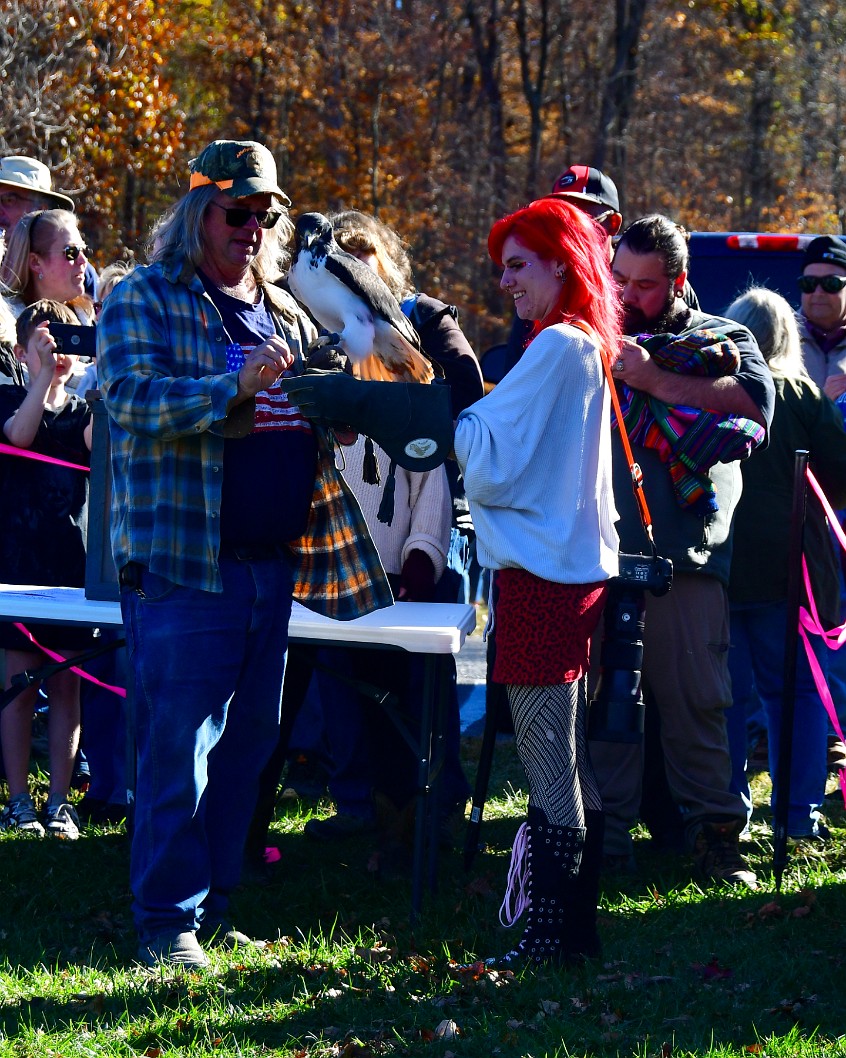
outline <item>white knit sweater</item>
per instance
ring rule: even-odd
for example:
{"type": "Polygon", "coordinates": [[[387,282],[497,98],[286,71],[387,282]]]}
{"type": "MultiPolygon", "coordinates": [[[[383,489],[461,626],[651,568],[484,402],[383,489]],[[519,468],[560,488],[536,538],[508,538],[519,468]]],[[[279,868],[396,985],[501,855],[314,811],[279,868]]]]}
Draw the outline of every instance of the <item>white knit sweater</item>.
{"type": "Polygon", "coordinates": [[[610,400],[598,349],[582,330],[562,324],[544,329],[527,348],[519,362],[489,394],[461,413],[456,423],[455,454],[462,471],[477,537],[477,553],[481,566],[493,569],[517,567],[555,583],[586,584],[617,576],[619,540],[614,525],[617,518],[611,481],[610,400]]]}
{"type": "Polygon", "coordinates": [[[390,458],[382,449],[374,445],[380,471],[380,485],[364,483],[362,476],[365,442],[360,436],[354,445],[340,447],[344,462],[343,475],[358,500],[385,570],[388,574],[399,574],[409,552],[414,549],[424,551],[433,562],[436,582],[443,572],[449,545],[452,511],[447,478],[443,466],[424,473],[409,471],[397,466],[395,472],[394,516],[391,527],[379,521],[377,516],[390,466],[390,458]]]}

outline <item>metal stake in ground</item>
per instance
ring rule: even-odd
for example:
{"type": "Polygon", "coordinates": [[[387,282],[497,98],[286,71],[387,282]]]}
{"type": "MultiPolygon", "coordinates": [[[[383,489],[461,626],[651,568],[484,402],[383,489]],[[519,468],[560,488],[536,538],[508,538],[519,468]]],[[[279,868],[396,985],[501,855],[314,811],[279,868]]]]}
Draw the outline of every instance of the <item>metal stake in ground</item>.
{"type": "Polygon", "coordinates": [[[774,830],[773,867],[776,883],[776,890],[780,892],[783,873],[788,863],[787,848],[787,837],[790,796],[793,733],[795,709],[796,664],[799,635],[798,627],[802,585],[802,556],[806,507],[807,471],[809,451],[798,449],[795,454],[793,494],[788,555],[788,588],[781,718],[774,807],[774,830]]]}

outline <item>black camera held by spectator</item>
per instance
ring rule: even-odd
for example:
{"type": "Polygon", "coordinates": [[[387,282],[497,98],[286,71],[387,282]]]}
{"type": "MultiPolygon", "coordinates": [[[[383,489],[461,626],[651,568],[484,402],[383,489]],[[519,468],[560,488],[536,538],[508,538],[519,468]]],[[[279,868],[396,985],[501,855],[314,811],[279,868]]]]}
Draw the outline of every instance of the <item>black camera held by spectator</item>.
{"type": "Polygon", "coordinates": [[[600,658],[600,674],[591,704],[588,725],[588,736],[590,740],[635,743],[642,739],[644,723],[644,704],[641,692],[641,675],[643,655],[643,637],[646,590],[659,597],[671,589],[673,572],[671,560],[656,556],[620,554],[620,574],[610,582],[604,613],[604,627],[600,658]]]}
{"type": "Polygon", "coordinates": [[[96,354],[96,327],[92,325],[77,325],[58,322],[49,322],[49,329],[51,336],[55,339],[57,350],[68,354],[94,358],[96,354]]]}

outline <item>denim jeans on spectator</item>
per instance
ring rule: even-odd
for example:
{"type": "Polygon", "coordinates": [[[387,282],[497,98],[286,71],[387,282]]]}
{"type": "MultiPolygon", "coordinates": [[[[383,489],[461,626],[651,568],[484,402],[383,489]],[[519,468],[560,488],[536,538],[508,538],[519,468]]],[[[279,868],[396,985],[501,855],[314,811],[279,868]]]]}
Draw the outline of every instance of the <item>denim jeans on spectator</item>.
{"type": "Polygon", "coordinates": [[[138,768],[130,876],[138,934],[142,944],[165,932],[195,930],[203,919],[213,924],[225,922],[230,892],[239,881],[246,835],[256,801],[258,777],[277,741],[292,595],[292,571],[283,560],[250,562],[220,560],[223,593],[211,593],[178,586],[144,570],[139,589],[123,589],[122,604],[134,697],[138,768]]]}
{"type": "MultiPolygon", "coordinates": [[[[91,781],[86,796],[91,800],[98,800],[110,805],[125,806],[128,800],[127,763],[128,754],[125,699],[111,691],[82,679],[81,686],[82,730],[81,745],[91,770],[91,781]]],[[[104,654],[85,663],[84,668],[87,673],[112,686],[125,686],[124,653],[120,648],[104,654]]],[[[121,637],[118,629],[103,629],[100,642],[115,641],[121,637]]]]}
{"type": "MultiPolygon", "coordinates": [[[[773,781],[773,806],[775,802],[780,741],[787,603],[731,605],[731,646],[729,664],[732,681],[733,705],[726,713],[733,768],[732,789],[741,794],[751,813],[751,801],[745,773],[747,737],[746,708],[754,686],[764,708],[768,729],[770,773],[773,781]]],[[[797,652],[795,706],[792,750],[788,833],[796,838],[814,833],[824,795],[827,774],[826,763],[827,717],[813,679],[804,646],[800,641],[797,652]]],[[[827,667],[827,649],[818,637],[812,637],[811,641],[824,673],[827,667]]]]}

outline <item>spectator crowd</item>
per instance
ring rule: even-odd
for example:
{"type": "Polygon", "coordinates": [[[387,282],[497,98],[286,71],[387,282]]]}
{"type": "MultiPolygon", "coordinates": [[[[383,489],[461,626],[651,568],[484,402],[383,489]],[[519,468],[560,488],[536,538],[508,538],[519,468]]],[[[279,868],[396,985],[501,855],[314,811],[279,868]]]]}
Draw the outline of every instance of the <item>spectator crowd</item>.
{"type": "MultiPolygon", "coordinates": [[[[295,243],[293,217],[269,148],[251,141],[217,140],[191,161],[187,192],[153,225],[144,263],[101,260],[86,244],[73,197],[55,189],[49,168],[21,154],[0,159],[0,493],[0,582],[84,587],[93,404],[100,399],[108,416],[113,489],[112,540],[127,647],[90,661],[101,682],[131,689],[133,763],[126,767],[127,719],[121,698],[65,668],[29,685],[0,712],[4,798],[0,831],[74,842],[85,827],[126,822],[132,833],[130,880],[141,962],[203,968],[207,944],[250,945],[231,919],[230,896],[246,868],[262,867],[279,784],[332,798],[334,813],[307,823],[305,835],[329,849],[352,838],[401,843],[416,792],[417,761],[401,737],[371,703],[374,679],[419,724],[423,677],[412,655],[289,645],[288,624],[294,599],[339,620],[403,602],[474,602],[479,569],[489,578],[488,679],[507,703],[529,789],[529,811],[516,839],[503,914],[512,921],[526,911],[524,935],[497,964],[575,962],[599,953],[596,912],[601,876],[638,870],[633,828],[643,822],[656,849],[691,857],[698,878],[714,884],[757,887],[743,850],[751,815],[750,757],[763,757],[778,790],[793,454],[802,448],[834,509],[846,507],[846,241],[831,234],[807,239],[797,283],[800,309],[761,286],[742,291],[729,306],[713,305],[689,284],[688,233],[658,212],[624,222],[614,181],[591,166],[569,165],[546,194],[496,222],[488,246],[515,313],[497,385],[487,384],[447,291],[418,291],[403,235],[362,210],[328,213],[339,255],[372,276],[352,289],[377,319],[373,290],[410,321],[439,386],[449,386],[454,455],[433,470],[409,470],[321,397],[332,374],[361,375],[347,348],[295,299],[285,279],[294,255],[313,251],[295,243]],[[613,627],[602,612],[620,605],[621,554],[672,562],[672,586],[641,599],[643,738],[592,733],[589,706],[613,627]],[[49,790],[42,805],[29,784],[34,719],[46,711],[49,790]],[[97,357],[79,357],[64,336],[86,329],[97,357]],[[317,395],[297,404],[304,374],[317,395]]],[[[837,728],[846,717],[846,659],[818,644],[815,657],[832,690],[838,716],[827,718],[804,648],[798,648],[787,833],[795,841],[827,841],[823,804],[828,771],[846,764],[837,728]]],[[[34,633],[0,622],[4,685],[45,663],[45,649],[71,660],[103,641],[99,630],[44,625],[34,633]]],[[[842,559],[821,507],[811,498],[805,533],[812,595],[826,628],[842,623],[846,596],[842,559]]],[[[440,803],[443,842],[461,825],[470,791],[459,757],[460,718],[453,664],[440,803]]],[[[331,256],[311,258],[314,272],[333,269],[331,256]]]]}

